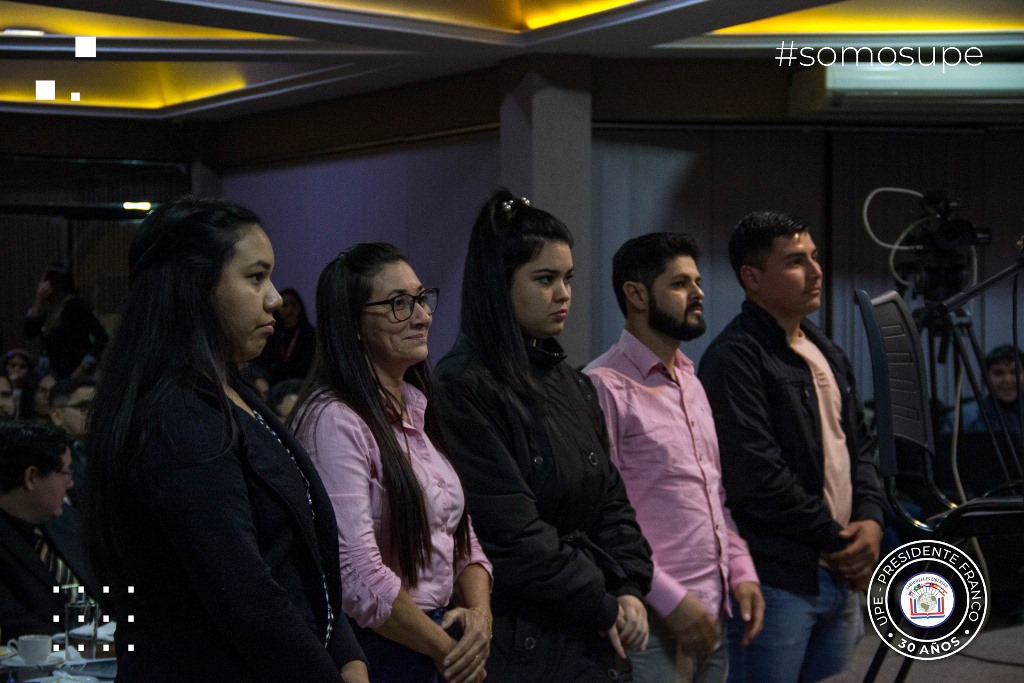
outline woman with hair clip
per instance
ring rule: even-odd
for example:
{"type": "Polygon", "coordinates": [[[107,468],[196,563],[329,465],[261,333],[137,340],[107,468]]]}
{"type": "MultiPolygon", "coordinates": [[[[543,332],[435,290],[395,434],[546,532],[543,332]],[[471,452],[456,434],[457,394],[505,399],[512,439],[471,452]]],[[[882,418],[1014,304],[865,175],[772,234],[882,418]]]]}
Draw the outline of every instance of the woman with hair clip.
{"type": "Polygon", "coordinates": [[[257,356],[274,327],[272,313],[282,300],[270,280],[275,253],[255,214],[233,203],[187,197],[154,208],[142,223],[129,249],[130,283],[122,318],[97,387],[88,442],[87,542],[99,580],[110,586],[115,607],[118,681],[156,683],[192,680],[245,683],[291,681],[365,683],[368,679],[363,656],[346,619],[342,617],[335,519],[329,498],[307,454],[271,412],[238,379],[236,366],[257,356]]]}
{"type": "Polygon", "coordinates": [[[460,338],[438,366],[449,439],[483,547],[494,564],[494,638],[487,670],[491,681],[565,681],[630,680],[626,650],[646,646],[648,627],[642,598],[650,588],[652,569],[649,547],[638,526],[621,478],[608,457],[605,423],[590,379],[569,366],[555,336],[562,331],[571,301],[572,235],[558,219],[501,189],[484,204],[473,227],[464,271],[460,338]]]}
{"type": "Polygon", "coordinates": [[[331,262],[320,275],[317,292],[317,349],[306,395],[292,420],[297,434],[311,454],[334,504],[338,527],[345,611],[357,625],[355,632],[368,658],[371,681],[412,683],[440,681],[439,674],[452,683],[483,680],[490,642],[490,565],[479,546],[466,513],[460,480],[448,459],[438,415],[432,402],[427,340],[439,290],[425,289],[400,250],[386,243],[364,243],[353,246],[331,262]],[[445,630],[455,626],[458,641],[445,630]]]}

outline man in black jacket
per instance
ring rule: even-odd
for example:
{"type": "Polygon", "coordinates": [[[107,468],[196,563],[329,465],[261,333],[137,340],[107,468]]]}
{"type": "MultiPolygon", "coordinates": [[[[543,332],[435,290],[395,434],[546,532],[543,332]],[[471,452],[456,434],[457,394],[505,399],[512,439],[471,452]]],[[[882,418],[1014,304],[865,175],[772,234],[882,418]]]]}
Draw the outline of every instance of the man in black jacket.
{"type": "Polygon", "coordinates": [[[20,423],[0,424],[0,628],[5,637],[16,637],[25,633],[54,633],[63,629],[64,606],[77,585],[83,585],[90,596],[99,596],[85,563],[81,539],[81,521],[75,509],[65,503],[65,494],[71,487],[71,457],[66,436],[57,428],[20,423]],[[61,592],[54,592],[54,585],[66,587],[61,592]]]}
{"type": "Polygon", "coordinates": [[[747,540],[761,583],[766,604],[764,628],[759,638],[746,648],[739,647],[740,628],[730,631],[730,680],[789,683],[822,679],[846,668],[860,630],[859,590],[865,589],[878,559],[884,501],[874,451],[846,354],[804,317],[820,308],[822,275],[815,245],[805,226],[789,215],[760,211],[743,218],[735,228],[729,244],[730,261],[747,296],[740,313],[713,342],[702,359],[699,375],[708,392],[720,441],[722,472],[729,506],[742,536],[747,540]]]}

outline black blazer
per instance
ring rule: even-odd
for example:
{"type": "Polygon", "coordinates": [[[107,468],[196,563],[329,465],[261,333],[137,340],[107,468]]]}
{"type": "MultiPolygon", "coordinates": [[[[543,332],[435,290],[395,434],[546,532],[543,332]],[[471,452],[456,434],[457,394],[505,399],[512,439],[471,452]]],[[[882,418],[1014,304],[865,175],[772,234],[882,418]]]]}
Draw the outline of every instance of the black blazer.
{"type": "MultiPolygon", "coordinates": [[[[66,597],[63,593],[53,594],[53,576],[35,552],[35,544],[18,530],[6,514],[0,514],[0,630],[5,641],[27,633],[53,634],[62,631],[66,597]],[[60,622],[55,624],[52,617],[56,614],[60,616],[60,622]]],[[[43,531],[49,545],[59,553],[93,598],[102,599],[102,594],[84,560],[81,519],[76,509],[65,503],[62,515],[43,525],[43,531]]]]}
{"type": "Polygon", "coordinates": [[[330,501],[305,451],[264,405],[246,387],[236,387],[249,405],[256,408],[290,450],[291,458],[273,435],[253,418],[234,406],[232,417],[240,433],[232,446],[211,384],[199,379],[194,386],[179,386],[161,401],[159,419],[143,426],[143,447],[130,465],[121,501],[127,552],[122,569],[133,592],[119,585],[116,598],[119,681],[176,682],[188,680],[225,682],[338,681],[341,666],[363,656],[342,611],[336,523],[330,501]],[[333,630],[327,634],[328,608],[333,612],[333,630]]]}

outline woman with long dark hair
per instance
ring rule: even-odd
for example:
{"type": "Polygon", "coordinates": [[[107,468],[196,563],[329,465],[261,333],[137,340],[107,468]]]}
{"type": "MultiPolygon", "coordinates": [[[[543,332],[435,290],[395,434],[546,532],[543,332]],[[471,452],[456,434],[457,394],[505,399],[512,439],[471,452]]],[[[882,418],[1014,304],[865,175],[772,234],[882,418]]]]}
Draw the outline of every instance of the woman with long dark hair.
{"type": "Polygon", "coordinates": [[[490,642],[490,565],[479,546],[466,513],[461,483],[447,456],[447,447],[433,402],[427,342],[439,290],[424,288],[402,252],[385,242],[354,245],[332,261],[321,274],[317,292],[317,349],[306,395],[292,420],[300,440],[308,448],[329,492],[337,515],[345,611],[356,624],[355,632],[367,656],[372,681],[395,683],[429,683],[444,679],[452,683],[483,680],[490,642]]]}
{"type": "Polygon", "coordinates": [[[46,367],[52,369],[58,379],[86,375],[92,372],[99,360],[109,339],[108,334],[93,313],[87,301],[78,294],[70,270],[62,264],[52,264],[36,288],[36,293],[25,320],[24,333],[25,338],[41,338],[42,354],[46,359],[46,367]]]}
{"type": "Polygon", "coordinates": [[[650,549],[641,533],[621,479],[608,457],[605,424],[591,380],[568,364],[555,336],[563,330],[571,299],[572,235],[558,219],[501,189],[484,204],[473,227],[463,276],[461,334],[455,346],[437,366],[453,457],[462,476],[482,546],[494,564],[494,638],[487,670],[491,681],[566,681],[629,680],[628,649],[646,646],[647,620],[642,598],[649,590],[652,572],[650,549]]]}
{"type": "Polygon", "coordinates": [[[88,444],[87,535],[94,567],[102,583],[111,586],[115,608],[118,681],[154,683],[193,680],[246,683],[367,681],[366,667],[347,621],[342,617],[335,521],[329,498],[306,452],[249,388],[239,383],[236,366],[257,356],[274,327],[272,313],[281,300],[270,279],[275,254],[256,214],[229,202],[186,197],[157,207],[143,221],[129,249],[130,283],[124,311],[96,392],[88,444]]]}
{"type": "Polygon", "coordinates": [[[254,362],[264,373],[270,387],[289,379],[305,379],[312,364],[316,341],[315,327],[308,320],[304,303],[298,292],[293,287],[280,290],[282,305],[275,315],[277,322],[274,333],[268,340],[263,352],[254,362]]]}

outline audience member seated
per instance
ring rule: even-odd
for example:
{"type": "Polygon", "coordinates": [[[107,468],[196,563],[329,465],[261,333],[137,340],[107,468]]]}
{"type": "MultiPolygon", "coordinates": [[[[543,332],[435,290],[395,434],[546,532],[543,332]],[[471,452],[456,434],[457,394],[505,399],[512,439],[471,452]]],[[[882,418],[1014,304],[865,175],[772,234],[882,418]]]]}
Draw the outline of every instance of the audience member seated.
{"type": "Polygon", "coordinates": [[[95,368],[108,340],[108,335],[94,315],[85,299],[78,295],[70,271],[62,264],[54,264],[46,273],[37,288],[34,300],[26,317],[23,335],[28,339],[40,337],[47,367],[51,368],[58,378],[87,375],[95,368]]]}
{"type": "Polygon", "coordinates": [[[53,615],[62,615],[68,598],[77,595],[77,586],[84,586],[89,597],[98,598],[100,594],[84,561],[80,518],[76,510],[64,502],[66,492],[73,487],[70,471],[71,457],[68,438],[61,430],[51,426],[17,422],[0,424],[0,630],[5,638],[15,638],[26,633],[54,633],[62,629],[61,622],[55,624],[53,615]],[[59,586],[63,589],[55,593],[53,586],[59,586]]]}
{"type": "Polygon", "coordinates": [[[33,413],[37,422],[47,423],[51,423],[51,419],[49,413],[50,408],[49,393],[55,384],[57,380],[54,374],[50,371],[44,371],[35,382],[35,390],[33,393],[33,413]]]}
{"type": "Polygon", "coordinates": [[[58,381],[51,390],[49,398],[50,408],[50,419],[54,425],[64,430],[71,439],[72,472],[75,488],[67,494],[72,504],[78,507],[85,492],[85,470],[86,464],[85,441],[88,434],[89,416],[95,391],[95,382],[89,378],[72,378],[58,381]]]}
{"type": "Polygon", "coordinates": [[[304,303],[296,290],[291,288],[281,289],[282,305],[275,314],[276,326],[263,351],[254,363],[262,368],[271,387],[286,379],[302,379],[306,377],[313,361],[316,340],[315,329],[308,320],[304,303]]]}
{"type": "Polygon", "coordinates": [[[275,412],[284,423],[287,420],[295,406],[302,390],[305,381],[301,379],[289,379],[276,383],[269,392],[268,405],[275,412]]]}
{"type": "Polygon", "coordinates": [[[34,363],[30,354],[25,349],[12,349],[6,353],[3,359],[2,374],[6,375],[13,387],[14,401],[14,418],[19,419],[29,420],[34,418],[34,396],[35,378],[32,372],[34,363]]]}
{"type": "MultiPolygon", "coordinates": [[[[1022,432],[1020,414],[1022,399],[1020,388],[1024,385],[1024,369],[1019,374],[1014,359],[1019,360],[1021,368],[1024,368],[1024,352],[1008,344],[993,348],[985,358],[985,378],[989,393],[979,401],[975,400],[966,402],[961,406],[960,433],[987,433],[985,419],[986,415],[997,433],[1003,431],[1001,416],[1014,443],[1015,448],[1020,449],[1022,432]]],[[[952,432],[954,415],[950,415],[943,427],[943,432],[952,432]]]]}
{"type": "Polygon", "coordinates": [[[0,374],[0,421],[10,420],[14,419],[15,405],[13,386],[8,378],[4,375],[0,374]]]}

